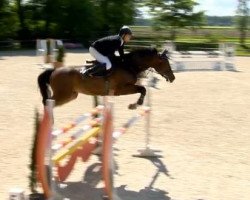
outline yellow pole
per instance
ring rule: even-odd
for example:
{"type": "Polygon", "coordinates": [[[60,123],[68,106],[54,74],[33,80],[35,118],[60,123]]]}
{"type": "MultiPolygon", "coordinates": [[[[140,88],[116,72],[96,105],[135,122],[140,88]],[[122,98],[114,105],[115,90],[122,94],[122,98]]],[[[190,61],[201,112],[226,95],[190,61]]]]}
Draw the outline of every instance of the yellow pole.
{"type": "Polygon", "coordinates": [[[92,137],[93,137],[97,136],[100,132],[100,127],[94,127],[89,131],[86,133],[85,133],[80,137],[68,145],[60,151],[53,156],[52,158],[52,162],[55,164],[57,164],[68,155],[69,155],[76,151],[76,149],[88,142],[88,140],[92,137]]]}

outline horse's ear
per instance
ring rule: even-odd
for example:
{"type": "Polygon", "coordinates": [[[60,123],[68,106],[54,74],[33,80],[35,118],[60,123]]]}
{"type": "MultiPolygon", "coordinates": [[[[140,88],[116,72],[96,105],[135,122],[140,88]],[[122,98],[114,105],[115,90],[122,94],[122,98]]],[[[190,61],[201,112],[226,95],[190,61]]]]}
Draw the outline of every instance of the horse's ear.
{"type": "Polygon", "coordinates": [[[169,52],[168,51],[166,48],[161,54],[163,56],[167,56],[169,52]]]}
{"type": "Polygon", "coordinates": [[[160,55],[161,58],[164,59],[169,59],[168,54],[169,54],[168,50],[165,49],[160,55]]]}

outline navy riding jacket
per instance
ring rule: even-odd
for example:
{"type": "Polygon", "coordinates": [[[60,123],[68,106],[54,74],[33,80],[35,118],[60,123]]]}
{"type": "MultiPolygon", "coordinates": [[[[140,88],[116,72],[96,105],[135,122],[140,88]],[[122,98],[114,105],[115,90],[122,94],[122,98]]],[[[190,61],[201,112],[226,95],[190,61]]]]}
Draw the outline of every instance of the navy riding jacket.
{"type": "Polygon", "coordinates": [[[93,42],[91,46],[94,48],[100,53],[105,56],[110,57],[114,56],[116,50],[117,51],[118,51],[120,55],[121,58],[125,57],[124,56],[124,43],[122,39],[119,35],[112,35],[114,36],[109,36],[96,40],[98,41],[93,42]]]}

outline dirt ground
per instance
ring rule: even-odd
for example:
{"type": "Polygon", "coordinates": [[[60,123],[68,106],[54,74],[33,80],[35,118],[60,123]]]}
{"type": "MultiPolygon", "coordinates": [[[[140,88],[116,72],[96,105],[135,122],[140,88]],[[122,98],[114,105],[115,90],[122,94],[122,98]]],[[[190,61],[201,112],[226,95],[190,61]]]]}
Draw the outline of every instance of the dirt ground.
{"type": "MultiPolygon", "coordinates": [[[[151,134],[150,143],[152,147],[161,151],[163,157],[151,159],[138,158],[131,156],[145,146],[145,136],[144,121],[140,121],[125,134],[119,140],[115,145],[115,162],[117,169],[115,176],[115,187],[119,196],[125,200],[250,200],[250,69],[250,57],[236,57],[235,61],[237,72],[229,71],[203,71],[175,73],[176,79],[174,83],[170,84],[162,80],[158,83],[159,90],[151,89],[152,101],[151,134]]],[[[30,151],[34,128],[34,111],[36,107],[42,113],[41,99],[37,85],[37,75],[43,71],[38,64],[41,60],[34,56],[34,52],[6,52],[0,54],[0,139],[1,143],[0,150],[0,199],[7,199],[9,189],[15,187],[23,188],[29,195],[28,181],[30,157],[30,151]]],[[[100,180],[100,172],[94,170],[100,165],[97,157],[92,156],[88,163],[77,163],[77,170],[67,182],[68,186],[62,191],[65,196],[73,200],[96,200],[101,199],[102,187],[100,180]]],[[[83,95],[79,95],[78,99],[64,106],[55,109],[55,125],[59,127],[65,123],[71,121],[81,114],[90,110],[92,106],[92,97],[83,95]]],[[[135,112],[127,109],[128,103],[135,101],[138,95],[115,97],[115,126],[119,127],[135,112]]],[[[91,57],[85,52],[72,52],[67,54],[66,61],[66,66],[83,64],[85,59],[91,57]]]]}

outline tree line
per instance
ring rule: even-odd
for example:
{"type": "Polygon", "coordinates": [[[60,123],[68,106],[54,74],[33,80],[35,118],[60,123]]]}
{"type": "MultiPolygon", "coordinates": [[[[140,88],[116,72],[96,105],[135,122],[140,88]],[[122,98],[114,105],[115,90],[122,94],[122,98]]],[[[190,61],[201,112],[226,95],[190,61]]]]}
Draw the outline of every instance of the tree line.
{"type": "Polygon", "coordinates": [[[0,26],[2,31],[0,31],[0,40],[5,40],[9,38],[12,38],[20,40],[25,40],[39,38],[47,38],[51,37],[62,38],[67,38],[82,42],[85,42],[94,38],[101,36],[100,34],[107,34],[117,32],[122,24],[132,24],[136,13],[135,5],[133,0],[73,0],[0,0],[0,26]]]}
{"type": "Polygon", "coordinates": [[[211,17],[205,16],[203,11],[195,12],[194,8],[199,4],[193,0],[111,0],[0,0],[0,40],[14,39],[23,40],[27,40],[39,38],[55,38],[72,39],[86,44],[92,40],[105,35],[117,33],[119,29],[122,25],[130,25],[136,23],[145,23],[145,20],[141,20],[142,15],[139,8],[146,6],[149,10],[148,12],[152,17],[149,24],[156,29],[170,29],[170,39],[175,40],[179,28],[190,28],[195,29],[205,25],[231,25],[235,22],[239,31],[240,31],[241,43],[244,44],[249,25],[249,15],[248,0],[238,0],[237,15],[235,18],[231,17],[211,17]]]}
{"type": "MultiPolygon", "coordinates": [[[[204,17],[204,21],[203,25],[206,26],[214,26],[235,27],[237,23],[236,21],[236,17],[234,16],[209,16],[205,15],[204,17]]],[[[146,18],[136,18],[134,24],[140,26],[151,26],[153,23],[152,19],[146,18]]],[[[250,25],[250,18],[249,20],[248,19],[250,25]]]]}

